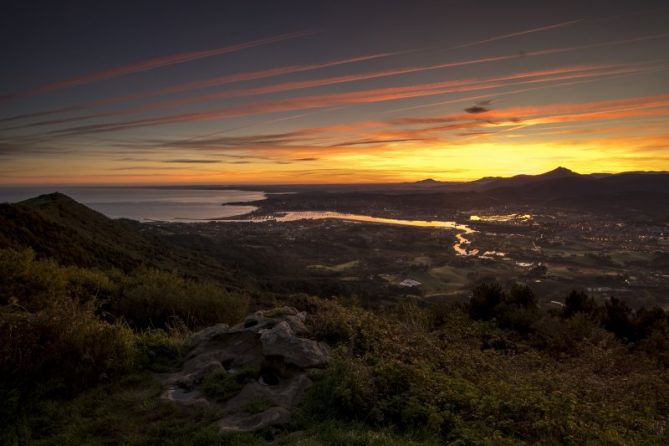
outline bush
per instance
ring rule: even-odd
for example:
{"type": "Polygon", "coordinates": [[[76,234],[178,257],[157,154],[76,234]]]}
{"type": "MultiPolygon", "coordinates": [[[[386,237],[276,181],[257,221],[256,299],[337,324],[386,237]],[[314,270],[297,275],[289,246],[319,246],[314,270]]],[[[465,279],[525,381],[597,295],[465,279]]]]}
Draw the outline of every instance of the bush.
{"type": "Polygon", "coordinates": [[[248,297],[230,292],[215,284],[188,280],[173,274],[156,270],[140,269],[133,274],[124,285],[119,300],[111,304],[111,311],[118,316],[122,316],[135,328],[168,328],[176,323],[183,323],[191,329],[223,322],[232,324],[242,320],[248,309],[248,297]]]}
{"type": "Polygon", "coordinates": [[[181,352],[174,338],[169,337],[165,331],[157,329],[151,329],[140,332],[136,335],[137,339],[136,343],[137,353],[137,364],[140,368],[159,373],[171,371],[178,367],[182,360],[181,352]]]}
{"type": "Polygon", "coordinates": [[[572,317],[578,313],[583,313],[587,315],[594,315],[597,309],[597,306],[593,299],[583,292],[574,290],[566,297],[561,317],[568,318],[572,317]]]}
{"type": "Polygon", "coordinates": [[[533,331],[535,324],[540,316],[537,305],[537,299],[533,291],[525,285],[514,284],[507,294],[498,283],[484,283],[474,288],[468,307],[471,318],[479,320],[489,320],[494,318],[499,327],[511,329],[521,334],[526,335],[533,331]]]}
{"type": "Polygon", "coordinates": [[[4,339],[0,347],[0,374],[10,382],[15,382],[21,389],[30,384],[48,382],[51,392],[70,394],[129,370],[133,364],[135,356],[134,335],[128,327],[120,323],[111,324],[98,319],[90,306],[72,302],[59,302],[43,310],[33,313],[18,309],[4,308],[0,311],[0,338],[4,339]]]}
{"type": "Polygon", "coordinates": [[[479,320],[491,320],[495,315],[495,309],[506,297],[502,287],[497,283],[482,283],[473,289],[468,308],[470,316],[474,319],[479,320]]]}
{"type": "MultiPolygon", "coordinates": [[[[524,338],[493,323],[471,321],[456,304],[448,310],[438,308],[438,329],[425,330],[423,324],[414,324],[415,316],[399,322],[396,311],[365,311],[358,308],[345,308],[332,301],[321,301],[310,309],[311,324],[317,329],[331,314],[336,322],[321,330],[315,329],[319,339],[337,339],[338,348],[333,350],[328,368],[316,376],[302,411],[301,426],[337,420],[347,423],[364,423],[371,429],[387,429],[416,438],[438,436],[441,444],[598,444],[603,437],[612,444],[657,444],[665,433],[669,388],[658,366],[620,344],[594,320],[580,313],[569,319],[541,316],[534,305],[535,299],[525,290],[517,289],[495,305],[491,317],[510,316],[512,310],[536,314],[531,337],[524,338]],[[481,340],[487,337],[494,345],[497,339],[508,346],[501,349],[479,349],[481,340]],[[353,349],[357,338],[367,339],[367,349],[353,349]]],[[[649,347],[663,339],[650,337],[649,347]]],[[[502,289],[492,287],[495,296],[500,296],[502,289]]],[[[659,336],[660,329],[653,329],[654,336],[659,336]]],[[[648,319],[662,319],[659,315],[648,319]]]]}
{"type": "Polygon", "coordinates": [[[619,299],[613,297],[605,302],[604,311],[602,319],[603,326],[608,330],[612,332],[621,339],[625,340],[629,340],[633,339],[633,335],[634,329],[632,317],[632,311],[626,303],[619,299]]]}
{"type": "Polygon", "coordinates": [[[30,311],[35,311],[43,308],[53,302],[67,297],[67,276],[65,270],[59,267],[54,261],[36,261],[34,252],[28,249],[23,251],[7,250],[0,250],[0,295],[0,305],[14,304],[30,311]]]}
{"type": "Polygon", "coordinates": [[[5,380],[21,390],[49,382],[48,391],[55,393],[72,393],[118,374],[130,368],[134,360],[134,335],[128,327],[121,323],[109,323],[99,319],[96,314],[98,306],[96,298],[101,292],[109,296],[114,292],[114,287],[102,272],[70,267],[66,269],[49,260],[36,260],[33,251],[0,250],[0,269],[4,272],[0,277],[0,323],[0,373],[5,380]]]}

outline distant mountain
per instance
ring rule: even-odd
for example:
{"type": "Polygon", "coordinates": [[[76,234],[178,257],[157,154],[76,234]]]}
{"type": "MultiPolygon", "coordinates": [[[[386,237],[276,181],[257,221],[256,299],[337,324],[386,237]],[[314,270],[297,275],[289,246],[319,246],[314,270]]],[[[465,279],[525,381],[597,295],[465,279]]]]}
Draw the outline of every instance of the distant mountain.
{"type": "Polygon", "coordinates": [[[441,182],[433,179],[431,178],[427,178],[429,179],[419,180],[421,181],[416,181],[415,184],[420,185],[436,185],[441,184],[441,182]]]}
{"type": "Polygon", "coordinates": [[[510,177],[485,177],[469,182],[441,182],[428,179],[402,186],[400,190],[407,192],[426,189],[434,193],[447,193],[451,202],[455,196],[454,192],[460,194],[458,201],[471,193],[478,203],[487,201],[494,203],[523,204],[535,206],[556,206],[568,208],[580,208],[604,211],[633,213],[640,212],[649,215],[667,217],[669,213],[669,172],[640,172],[580,174],[564,167],[560,167],[544,173],[535,175],[522,174],[510,177]]]}
{"type": "Polygon", "coordinates": [[[669,211],[669,172],[636,172],[602,175],[580,175],[562,167],[544,174],[532,176],[518,176],[494,181],[476,189],[502,201],[604,210],[634,212],[639,211],[656,215],[667,215],[669,211]]]}
{"type": "Polygon", "coordinates": [[[560,178],[578,176],[580,175],[569,169],[561,166],[553,170],[542,174],[537,175],[537,177],[544,178],[560,178]]]}
{"type": "Polygon", "coordinates": [[[515,187],[538,183],[551,180],[568,178],[572,179],[582,177],[581,175],[563,167],[559,167],[554,170],[537,175],[528,175],[522,174],[507,178],[492,178],[487,181],[483,181],[479,180],[470,184],[475,185],[477,189],[481,189],[488,190],[503,187],[515,187]]]}

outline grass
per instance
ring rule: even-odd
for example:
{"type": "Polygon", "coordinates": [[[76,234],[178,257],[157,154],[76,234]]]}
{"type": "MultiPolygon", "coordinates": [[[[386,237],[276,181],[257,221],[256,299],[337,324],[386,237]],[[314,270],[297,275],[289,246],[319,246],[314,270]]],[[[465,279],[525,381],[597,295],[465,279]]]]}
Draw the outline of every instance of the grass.
{"type": "Polygon", "coordinates": [[[255,401],[248,404],[242,409],[249,414],[256,414],[261,413],[269,409],[275,405],[268,401],[262,400],[258,400],[260,401],[255,401]]]}
{"type": "Polygon", "coordinates": [[[610,257],[613,262],[620,266],[624,266],[630,263],[648,263],[653,261],[655,257],[654,253],[643,252],[629,251],[618,251],[610,253],[610,257]]]}
{"type": "Polygon", "coordinates": [[[338,273],[348,271],[355,268],[359,266],[360,262],[359,260],[355,260],[347,262],[341,264],[330,266],[317,264],[308,266],[309,269],[330,272],[338,273]]]}
{"type": "MultiPolygon", "coordinates": [[[[37,446],[76,446],[80,445],[97,446],[117,444],[131,446],[163,445],[168,446],[225,446],[229,445],[250,446],[265,444],[261,439],[249,434],[241,434],[220,436],[214,424],[221,415],[213,410],[205,410],[184,412],[171,405],[160,403],[159,396],[162,390],[157,380],[148,374],[136,374],[127,377],[119,382],[94,389],[67,403],[42,403],[31,417],[32,435],[28,443],[37,446]]],[[[2,443],[11,446],[20,443],[2,443]]]]}
{"type": "Polygon", "coordinates": [[[467,274],[467,270],[462,268],[458,268],[448,265],[444,265],[444,266],[433,268],[429,270],[430,275],[446,283],[446,287],[448,290],[452,290],[464,288],[468,281],[467,274]]]}
{"type": "MultiPolygon", "coordinates": [[[[162,390],[160,384],[152,375],[144,373],[131,375],[115,383],[93,389],[66,403],[42,402],[30,416],[31,437],[25,443],[37,446],[101,446],[106,445],[143,446],[256,446],[268,445],[303,446],[386,446],[430,446],[440,444],[435,440],[414,438],[410,435],[397,433],[390,429],[371,429],[366,425],[333,421],[282,430],[270,429],[254,434],[218,434],[215,421],[221,416],[216,410],[182,411],[171,405],[160,403],[159,396],[162,390]]],[[[259,413],[269,408],[270,404],[262,401],[245,408],[248,413],[259,413]]],[[[23,444],[15,440],[3,439],[3,445],[12,446],[23,444]]]]}
{"type": "MultiPolygon", "coordinates": [[[[555,357],[533,347],[491,322],[472,321],[458,306],[430,309],[407,303],[393,309],[370,311],[332,301],[304,298],[300,308],[308,310],[314,337],[333,345],[331,366],[313,377],[314,384],[303,407],[286,427],[269,428],[253,434],[219,434],[215,424],[222,414],[216,409],[181,410],[160,402],[161,385],[150,372],[135,372],[83,392],[69,400],[41,400],[19,416],[17,435],[0,437],[2,445],[33,444],[39,446],[82,445],[177,446],[233,445],[242,446],[277,445],[293,446],[394,445],[429,446],[443,444],[590,444],[594,445],[663,444],[668,426],[669,377],[663,369],[642,354],[631,354],[626,346],[600,330],[576,336],[579,343],[570,354],[555,357]],[[514,353],[481,346],[487,338],[513,348],[514,353]]],[[[234,375],[220,371],[207,377],[203,386],[209,397],[222,401],[234,395],[246,381],[257,377],[256,369],[245,369],[234,375]]],[[[143,341],[148,351],[165,354],[168,369],[173,352],[163,337],[147,331],[143,341]]],[[[546,327],[560,339],[578,331],[585,319],[563,326],[546,327]]],[[[260,413],[271,406],[267,401],[259,401],[242,408],[248,413],[260,413]]]]}
{"type": "Polygon", "coordinates": [[[223,369],[215,371],[205,377],[201,385],[200,390],[207,398],[220,402],[226,401],[237,394],[243,388],[244,384],[250,380],[257,378],[259,370],[253,367],[244,367],[233,374],[223,369]]]}

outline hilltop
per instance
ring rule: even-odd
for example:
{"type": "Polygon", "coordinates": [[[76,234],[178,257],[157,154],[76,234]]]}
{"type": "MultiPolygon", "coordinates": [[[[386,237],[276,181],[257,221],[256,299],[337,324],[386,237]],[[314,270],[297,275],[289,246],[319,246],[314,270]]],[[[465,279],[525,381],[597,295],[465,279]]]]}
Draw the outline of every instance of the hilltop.
{"type": "Polygon", "coordinates": [[[150,232],[144,231],[144,226],[134,221],[121,219],[111,219],[61,193],[57,192],[40,196],[14,204],[0,203],[0,248],[11,248],[15,249],[32,248],[40,257],[54,259],[65,265],[104,268],[118,268],[124,271],[131,271],[140,266],[145,266],[180,272],[185,275],[226,281],[230,285],[238,281],[233,278],[240,276],[218,266],[215,261],[202,254],[169,242],[166,237],[158,236],[155,230],[150,232]]]}

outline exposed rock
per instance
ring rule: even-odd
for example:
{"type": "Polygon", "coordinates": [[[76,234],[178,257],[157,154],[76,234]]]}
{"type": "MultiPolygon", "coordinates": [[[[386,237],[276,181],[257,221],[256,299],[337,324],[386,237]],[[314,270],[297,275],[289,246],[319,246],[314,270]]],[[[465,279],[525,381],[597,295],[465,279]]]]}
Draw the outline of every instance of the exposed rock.
{"type": "Polygon", "coordinates": [[[325,346],[315,341],[303,338],[297,337],[294,333],[290,325],[285,321],[281,321],[271,329],[263,331],[260,338],[262,345],[263,353],[267,356],[282,356],[286,362],[301,368],[305,368],[322,367],[327,363],[328,353],[325,346]]]}
{"type": "Polygon", "coordinates": [[[245,414],[237,413],[227,416],[218,423],[220,433],[239,432],[245,432],[254,431],[268,426],[284,424],[288,422],[290,418],[290,411],[285,408],[276,406],[257,414],[245,414]]]}
{"type": "Polygon", "coordinates": [[[228,324],[219,324],[204,329],[194,334],[188,339],[185,342],[184,346],[188,351],[196,346],[204,343],[209,341],[213,338],[223,333],[227,333],[229,326],[228,324]]]}
{"type": "Polygon", "coordinates": [[[161,398],[185,408],[195,408],[210,407],[219,409],[223,415],[218,424],[221,432],[253,431],[271,425],[283,424],[289,420],[291,412],[304,398],[311,384],[310,370],[326,366],[328,359],[328,348],[323,344],[301,336],[309,334],[305,323],[307,314],[289,307],[251,314],[241,324],[231,327],[224,324],[209,327],[194,334],[184,343],[187,352],[185,362],[181,370],[164,379],[166,389],[161,398]],[[231,380],[242,389],[224,401],[218,401],[204,390],[201,384],[215,374],[231,380]]]}

